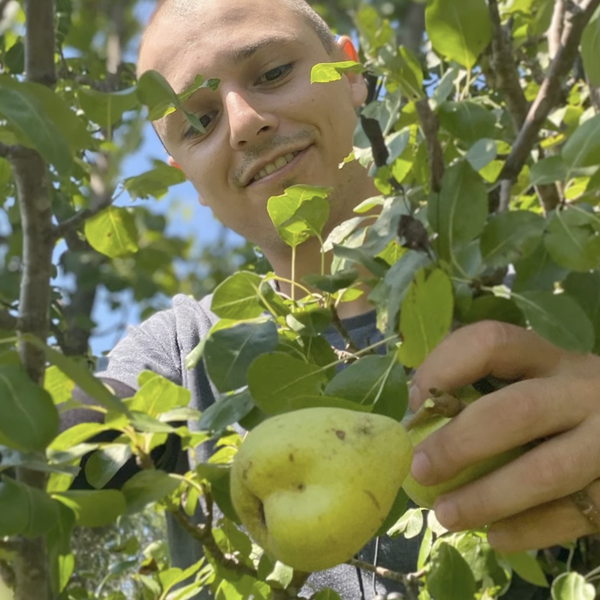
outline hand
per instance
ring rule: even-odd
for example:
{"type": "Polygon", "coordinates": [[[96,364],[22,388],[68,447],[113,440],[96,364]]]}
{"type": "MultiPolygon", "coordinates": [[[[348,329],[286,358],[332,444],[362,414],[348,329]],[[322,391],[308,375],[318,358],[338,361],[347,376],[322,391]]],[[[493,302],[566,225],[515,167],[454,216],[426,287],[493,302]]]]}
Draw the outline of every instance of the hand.
{"type": "MultiPolygon", "coordinates": [[[[417,370],[412,383],[410,404],[414,411],[428,396],[430,387],[449,392],[491,374],[501,379],[519,381],[477,400],[446,425],[416,447],[412,468],[412,476],[422,484],[436,484],[452,477],[468,465],[506,450],[537,440],[544,440],[514,461],[479,480],[438,498],[434,507],[439,522],[452,531],[488,526],[488,540],[499,551],[512,552],[547,547],[595,532],[597,528],[576,505],[570,495],[584,489],[596,506],[600,506],[600,357],[565,352],[531,332],[519,327],[492,321],[485,321],[457,330],[436,347],[417,370]]],[[[596,510],[596,524],[600,521],[596,510]]]]}

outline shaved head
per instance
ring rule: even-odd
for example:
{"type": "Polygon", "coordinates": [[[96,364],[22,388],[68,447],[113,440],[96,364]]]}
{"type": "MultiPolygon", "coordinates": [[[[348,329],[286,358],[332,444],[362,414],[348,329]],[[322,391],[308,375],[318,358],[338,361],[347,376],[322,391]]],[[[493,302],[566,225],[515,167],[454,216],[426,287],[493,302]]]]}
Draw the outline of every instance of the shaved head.
{"type": "MultiPolygon", "coordinates": [[[[153,29],[154,30],[162,17],[172,17],[180,19],[191,19],[198,11],[201,0],[159,0],[155,9],[144,32],[139,49],[138,59],[142,55],[145,43],[153,29]]],[[[270,0],[274,3],[276,2],[288,7],[306,21],[316,33],[329,54],[333,51],[335,39],[330,29],[326,23],[305,0],[270,0]]],[[[221,0],[209,0],[217,3],[221,0]]]]}

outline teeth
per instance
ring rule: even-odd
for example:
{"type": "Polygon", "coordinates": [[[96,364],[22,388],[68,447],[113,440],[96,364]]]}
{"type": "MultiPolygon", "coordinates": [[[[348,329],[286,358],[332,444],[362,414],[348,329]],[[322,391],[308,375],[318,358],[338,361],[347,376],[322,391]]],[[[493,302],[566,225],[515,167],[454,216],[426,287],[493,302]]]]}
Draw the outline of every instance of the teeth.
{"type": "Polygon", "coordinates": [[[280,169],[290,162],[299,153],[297,152],[295,153],[288,153],[287,155],[280,157],[273,162],[267,165],[254,177],[253,181],[257,181],[271,174],[280,169]]]}

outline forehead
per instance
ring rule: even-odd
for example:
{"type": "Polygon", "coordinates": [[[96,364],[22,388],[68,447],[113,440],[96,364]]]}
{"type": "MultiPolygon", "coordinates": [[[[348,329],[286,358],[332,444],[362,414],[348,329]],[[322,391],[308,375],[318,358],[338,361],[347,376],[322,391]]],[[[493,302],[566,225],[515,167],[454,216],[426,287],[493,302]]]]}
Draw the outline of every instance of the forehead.
{"type": "Polygon", "coordinates": [[[157,16],[147,32],[139,60],[139,73],[153,68],[164,75],[176,91],[182,91],[193,76],[199,73],[205,77],[220,77],[214,69],[243,60],[245,55],[260,46],[281,44],[297,41],[306,42],[318,37],[300,15],[284,3],[273,0],[198,0],[182,12],[166,12],[157,16]]]}

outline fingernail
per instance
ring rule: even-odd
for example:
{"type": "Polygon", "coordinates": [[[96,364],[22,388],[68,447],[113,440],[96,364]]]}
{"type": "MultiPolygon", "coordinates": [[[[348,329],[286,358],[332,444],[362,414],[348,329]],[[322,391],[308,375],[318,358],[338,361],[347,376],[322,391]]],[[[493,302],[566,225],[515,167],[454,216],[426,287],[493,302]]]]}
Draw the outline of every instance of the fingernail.
{"type": "Polygon", "coordinates": [[[431,474],[431,464],[429,459],[426,454],[422,452],[417,452],[413,458],[411,468],[411,475],[420,483],[426,484],[431,474]]]}
{"type": "Polygon", "coordinates": [[[457,525],[459,518],[458,510],[454,502],[449,500],[442,500],[435,503],[435,515],[439,522],[447,529],[452,530],[457,525]]]}
{"type": "Polygon", "coordinates": [[[419,406],[420,400],[420,394],[419,390],[416,385],[411,385],[409,389],[409,406],[414,410],[419,406]]]}

